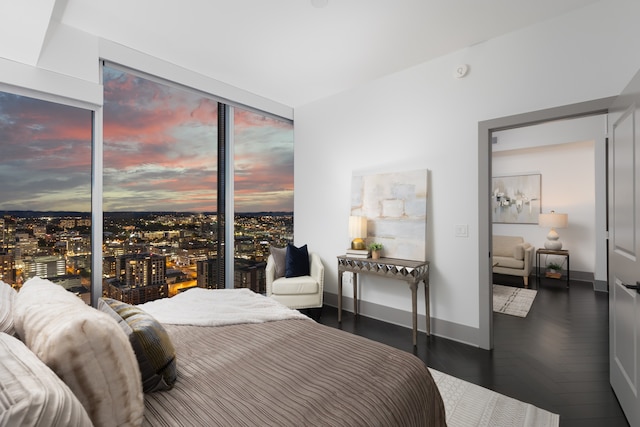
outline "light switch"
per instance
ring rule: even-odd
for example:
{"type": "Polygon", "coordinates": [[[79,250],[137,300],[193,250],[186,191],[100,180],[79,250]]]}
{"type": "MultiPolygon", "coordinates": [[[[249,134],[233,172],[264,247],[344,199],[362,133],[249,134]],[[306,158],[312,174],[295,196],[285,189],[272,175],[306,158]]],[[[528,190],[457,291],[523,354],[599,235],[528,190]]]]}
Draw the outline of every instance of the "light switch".
{"type": "Polygon", "coordinates": [[[458,237],[468,237],[468,225],[464,224],[457,224],[459,225],[455,225],[455,236],[458,237]]]}

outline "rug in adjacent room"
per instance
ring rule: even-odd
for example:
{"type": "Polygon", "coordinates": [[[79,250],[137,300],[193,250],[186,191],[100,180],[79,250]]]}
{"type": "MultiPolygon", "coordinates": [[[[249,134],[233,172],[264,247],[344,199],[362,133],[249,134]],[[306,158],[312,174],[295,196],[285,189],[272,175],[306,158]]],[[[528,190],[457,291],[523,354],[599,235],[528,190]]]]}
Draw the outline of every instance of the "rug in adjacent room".
{"type": "Polygon", "coordinates": [[[559,427],[559,415],[468,382],[433,369],[429,368],[443,399],[448,427],[559,427]]]}
{"type": "Polygon", "coordinates": [[[493,284],[493,311],[496,312],[521,317],[526,317],[529,311],[537,293],[537,290],[526,289],[508,286],[499,285],[493,284]]]}

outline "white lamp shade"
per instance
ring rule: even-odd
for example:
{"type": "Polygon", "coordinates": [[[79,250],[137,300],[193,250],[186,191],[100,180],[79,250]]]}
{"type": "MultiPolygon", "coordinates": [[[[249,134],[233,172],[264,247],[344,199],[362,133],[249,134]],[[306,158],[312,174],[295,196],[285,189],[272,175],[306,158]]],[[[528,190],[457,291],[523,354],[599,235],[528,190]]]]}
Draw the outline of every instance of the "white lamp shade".
{"type": "Polygon", "coordinates": [[[568,215],[551,211],[551,213],[539,215],[539,226],[546,228],[550,228],[546,241],[544,245],[546,249],[555,250],[562,250],[562,243],[559,239],[559,234],[554,230],[557,228],[568,228],[568,215]]]}
{"type": "Polygon", "coordinates": [[[363,238],[367,237],[367,218],[362,216],[349,216],[349,237],[353,239],[356,238],[363,238]]]}
{"type": "Polygon", "coordinates": [[[551,213],[543,214],[539,214],[539,226],[546,228],[568,228],[568,214],[562,213],[556,213],[552,211],[551,213]]]}

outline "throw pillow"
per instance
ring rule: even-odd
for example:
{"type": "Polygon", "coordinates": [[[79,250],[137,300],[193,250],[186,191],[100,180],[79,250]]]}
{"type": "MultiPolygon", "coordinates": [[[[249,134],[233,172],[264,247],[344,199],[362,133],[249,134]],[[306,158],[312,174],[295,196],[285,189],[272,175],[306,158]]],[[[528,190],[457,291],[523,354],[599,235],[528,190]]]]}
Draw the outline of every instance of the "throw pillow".
{"type": "Polygon", "coordinates": [[[15,298],[17,292],[8,284],[0,280],[0,332],[4,332],[10,335],[14,335],[15,332],[14,327],[14,320],[13,309],[15,298]]]}
{"type": "Polygon", "coordinates": [[[514,258],[517,260],[523,260],[524,258],[524,249],[525,249],[522,243],[516,245],[514,251],[514,258]]]}
{"type": "Polygon", "coordinates": [[[29,349],[65,382],[84,407],[94,426],[142,425],[144,412],[144,399],[140,372],[135,354],[126,335],[113,318],[85,304],[81,300],[57,284],[25,283],[16,297],[15,306],[15,327],[29,349]]]}
{"type": "Polygon", "coordinates": [[[286,250],[286,265],[285,278],[304,276],[310,274],[309,257],[306,244],[299,248],[294,246],[293,244],[288,244],[286,250]]]}
{"type": "Polygon", "coordinates": [[[270,252],[274,260],[275,270],[275,275],[274,280],[285,276],[286,268],[286,254],[287,250],[285,246],[285,248],[278,248],[271,245],[270,252]]]}
{"type": "Polygon", "coordinates": [[[111,298],[99,298],[98,309],[108,314],[118,322],[120,326],[127,335],[136,355],[140,370],[143,386],[143,391],[147,393],[164,390],[168,390],[172,388],[177,378],[176,367],[176,352],[168,334],[162,325],[152,316],[140,308],[111,298]]]}
{"type": "Polygon", "coordinates": [[[2,404],[0,423],[4,426],[39,427],[45,426],[56,427],[86,427],[92,424],[84,408],[78,399],[64,382],[32,352],[20,341],[16,338],[4,333],[0,333],[0,393],[0,400],[2,404]]]}

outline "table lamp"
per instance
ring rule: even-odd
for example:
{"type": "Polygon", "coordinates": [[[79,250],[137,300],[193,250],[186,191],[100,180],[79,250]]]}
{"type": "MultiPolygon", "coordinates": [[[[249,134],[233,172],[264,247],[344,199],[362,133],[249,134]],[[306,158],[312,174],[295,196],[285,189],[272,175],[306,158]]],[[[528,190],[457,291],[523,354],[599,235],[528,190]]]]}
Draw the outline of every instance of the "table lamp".
{"type": "Polygon", "coordinates": [[[568,224],[568,214],[556,213],[553,211],[547,214],[539,214],[539,227],[550,228],[546,241],[544,245],[546,249],[555,250],[562,250],[562,243],[559,239],[559,234],[554,230],[557,228],[567,228],[568,224]]]}
{"type": "Polygon", "coordinates": [[[353,249],[366,249],[365,243],[363,239],[367,237],[367,218],[362,216],[349,216],[349,235],[352,240],[351,247],[353,249]]]}

